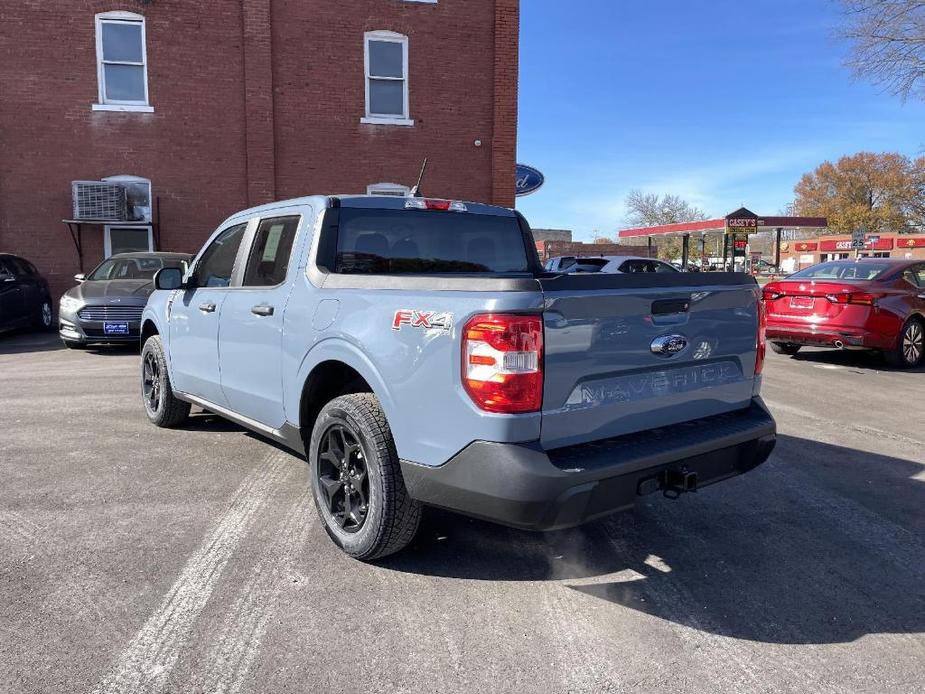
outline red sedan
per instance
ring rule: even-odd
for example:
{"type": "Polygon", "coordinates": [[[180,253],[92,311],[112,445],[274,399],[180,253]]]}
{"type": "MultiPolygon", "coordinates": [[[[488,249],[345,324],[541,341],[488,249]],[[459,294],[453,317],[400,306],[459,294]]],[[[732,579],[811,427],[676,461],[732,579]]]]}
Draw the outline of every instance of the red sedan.
{"type": "Polygon", "coordinates": [[[838,260],[821,263],[765,285],[763,295],[767,316],[767,338],[776,353],[794,355],[803,346],[828,347],[840,349],[871,349],[883,352],[890,364],[899,367],[914,367],[922,363],[925,352],[925,261],[872,258],[855,260],[838,260]]]}

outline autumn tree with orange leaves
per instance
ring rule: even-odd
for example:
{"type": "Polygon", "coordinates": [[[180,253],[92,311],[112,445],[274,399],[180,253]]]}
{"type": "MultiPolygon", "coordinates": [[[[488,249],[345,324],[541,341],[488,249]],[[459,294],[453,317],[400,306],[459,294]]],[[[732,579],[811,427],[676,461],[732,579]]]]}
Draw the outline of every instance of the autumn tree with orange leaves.
{"type": "Polygon", "coordinates": [[[862,152],[854,155],[844,156],[834,163],[826,161],[813,171],[804,175],[795,187],[794,212],[799,215],[827,217],[830,231],[837,233],[850,233],[860,228],[872,233],[888,232],[897,233],[921,231],[925,222],[925,157],[914,160],[897,153],[876,153],[862,152]]]}

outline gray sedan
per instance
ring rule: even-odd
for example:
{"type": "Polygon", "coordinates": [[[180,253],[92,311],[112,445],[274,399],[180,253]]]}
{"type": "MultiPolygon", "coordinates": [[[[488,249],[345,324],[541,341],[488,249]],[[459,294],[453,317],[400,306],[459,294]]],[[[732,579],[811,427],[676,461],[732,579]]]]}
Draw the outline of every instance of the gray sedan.
{"type": "Polygon", "coordinates": [[[111,256],[86,276],[82,274],[74,275],[79,284],[63,294],[59,306],[59,334],[67,348],[77,348],[93,343],[138,342],[141,316],[149,295],[153,290],[153,276],[162,267],[176,267],[185,272],[192,258],[189,254],[148,252],[143,253],[127,253],[111,256]]]}

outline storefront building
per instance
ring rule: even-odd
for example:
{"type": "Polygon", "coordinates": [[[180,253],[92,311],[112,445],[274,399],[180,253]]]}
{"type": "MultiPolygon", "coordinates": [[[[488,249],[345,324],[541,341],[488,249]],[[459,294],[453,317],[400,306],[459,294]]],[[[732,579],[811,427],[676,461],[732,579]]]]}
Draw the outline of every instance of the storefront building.
{"type": "Polygon", "coordinates": [[[851,235],[821,236],[815,238],[780,242],[781,266],[788,272],[797,270],[821,262],[829,260],[853,258],[857,255],[861,257],[878,257],[912,259],[925,259],[925,235],[882,234],[865,242],[864,248],[856,250],[852,246],[852,239],[851,235]]]}
{"type": "Polygon", "coordinates": [[[515,189],[519,0],[371,0],[367,2],[239,0],[193,3],[180,0],[52,0],[46,3],[6,3],[2,12],[0,74],[0,250],[28,257],[49,279],[56,295],[72,284],[72,274],[91,269],[110,253],[143,249],[195,252],[223,218],[244,207],[313,193],[361,193],[404,194],[415,182],[424,156],[429,160],[423,191],[429,195],[514,206],[515,189]]]}

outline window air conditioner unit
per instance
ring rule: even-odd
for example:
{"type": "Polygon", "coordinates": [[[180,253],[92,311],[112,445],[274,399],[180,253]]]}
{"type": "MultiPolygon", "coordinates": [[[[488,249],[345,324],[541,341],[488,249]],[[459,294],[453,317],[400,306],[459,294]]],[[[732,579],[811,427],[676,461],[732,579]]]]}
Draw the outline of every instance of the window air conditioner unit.
{"type": "Polygon", "coordinates": [[[127,213],[126,190],[122,184],[97,181],[72,181],[73,219],[80,220],[123,221],[128,219],[127,213]]]}

